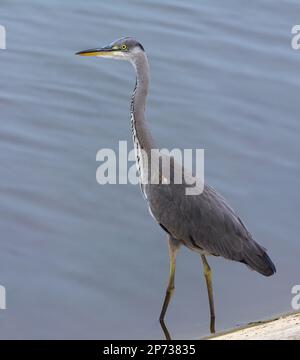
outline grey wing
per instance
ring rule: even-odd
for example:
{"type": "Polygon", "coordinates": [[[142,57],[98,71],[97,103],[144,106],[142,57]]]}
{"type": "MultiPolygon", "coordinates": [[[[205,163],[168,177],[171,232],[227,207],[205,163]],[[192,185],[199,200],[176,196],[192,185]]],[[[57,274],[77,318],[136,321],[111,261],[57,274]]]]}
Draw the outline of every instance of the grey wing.
{"type": "Polygon", "coordinates": [[[238,217],[222,196],[211,187],[205,184],[203,193],[200,195],[186,195],[185,192],[186,185],[180,185],[170,184],[168,185],[154,185],[149,187],[150,198],[149,205],[154,216],[162,227],[175,238],[184,243],[187,247],[200,252],[222,257],[247,264],[251,268],[266,276],[272,275],[276,271],[274,265],[266,253],[265,249],[253,240],[251,235],[238,217]]]}

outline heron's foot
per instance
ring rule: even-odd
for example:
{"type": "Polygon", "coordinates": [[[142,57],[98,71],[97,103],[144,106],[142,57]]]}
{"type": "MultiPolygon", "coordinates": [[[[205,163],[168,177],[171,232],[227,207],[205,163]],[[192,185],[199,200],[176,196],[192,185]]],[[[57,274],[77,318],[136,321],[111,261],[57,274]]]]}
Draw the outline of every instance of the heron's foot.
{"type": "Polygon", "coordinates": [[[210,320],[210,330],[211,334],[215,334],[216,330],[215,332],[215,316],[212,316],[210,320]]]}

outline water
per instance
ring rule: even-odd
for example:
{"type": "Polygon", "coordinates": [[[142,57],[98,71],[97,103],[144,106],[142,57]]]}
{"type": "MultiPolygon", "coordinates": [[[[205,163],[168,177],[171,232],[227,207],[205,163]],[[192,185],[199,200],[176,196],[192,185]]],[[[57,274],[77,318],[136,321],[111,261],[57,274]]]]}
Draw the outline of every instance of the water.
{"type": "MultiPolygon", "coordinates": [[[[168,256],[165,236],[149,215],[137,185],[98,185],[95,180],[97,151],[103,147],[117,148],[119,139],[131,141],[129,122],[129,102],[135,79],[128,63],[73,56],[76,51],[105,44],[124,35],[130,35],[142,42],[150,58],[152,79],[148,116],[154,136],[163,147],[205,148],[206,179],[228,198],[258,241],[267,248],[279,271],[273,278],[265,278],[241,265],[218,258],[209,259],[213,269],[218,330],[224,329],[291,310],[291,287],[299,282],[299,150],[299,95],[300,87],[299,70],[300,52],[291,48],[291,27],[299,21],[300,6],[297,1],[208,1],[137,1],[123,2],[75,1],[1,0],[0,23],[7,29],[7,50],[0,51],[0,105],[1,119],[0,142],[0,230],[0,282],[7,290],[7,310],[0,311],[0,338],[162,338],[162,333],[157,320],[164,294],[168,273],[168,256]]],[[[178,261],[175,295],[167,315],[167,323],[173,338],[196,338],[209,334],[209,317],[206,290],[199,257],[182,248],[178,261]]]]}

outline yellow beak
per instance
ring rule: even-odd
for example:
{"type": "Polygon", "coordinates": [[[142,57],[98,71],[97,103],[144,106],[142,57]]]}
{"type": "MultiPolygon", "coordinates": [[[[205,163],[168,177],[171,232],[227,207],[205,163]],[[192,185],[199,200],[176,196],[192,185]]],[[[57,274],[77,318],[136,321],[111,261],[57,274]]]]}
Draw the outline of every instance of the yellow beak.
{"type": "Polygon", "coordinates": [[[114,49],[108,46],[107,47],[101,48],[97,48],[80,51],[75,54],[75,55],[86,56],[111,56],[118,51],[118,49],[114,49]]]}

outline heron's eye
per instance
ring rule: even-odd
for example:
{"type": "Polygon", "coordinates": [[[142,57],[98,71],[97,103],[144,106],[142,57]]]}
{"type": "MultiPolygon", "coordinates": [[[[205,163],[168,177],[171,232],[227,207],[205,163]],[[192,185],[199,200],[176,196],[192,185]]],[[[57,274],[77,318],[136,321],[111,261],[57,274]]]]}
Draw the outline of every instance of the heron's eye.
{"type": "Polygon", "coordinates": [[[121,50],[127,50],[127,45],[126,44],[122,44],[121,48],[123,49],[121,50]]]}

